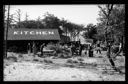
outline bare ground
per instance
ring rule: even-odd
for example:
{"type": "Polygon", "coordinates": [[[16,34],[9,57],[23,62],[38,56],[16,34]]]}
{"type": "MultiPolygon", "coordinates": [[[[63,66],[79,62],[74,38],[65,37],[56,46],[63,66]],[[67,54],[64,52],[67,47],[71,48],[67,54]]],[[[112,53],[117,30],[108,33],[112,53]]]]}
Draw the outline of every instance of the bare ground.
{"type": "MultiPolygon", "coordinates": [[[[117,72],[112,69],[106,57],[99,58],[99,57],[90,58],[88,57],[82,57],[83,60],[81,64],[80,60],[78,63],[67,63],[67,61],[68,59],[64,59],[60,58],[54,59],[52,57],[42,58],[38,57],[34,57],[34,58],[31,56],[24,55],[24,57],[19,59],[18,58],[18,62],[13,62],[8,60],[4,60],[4,81],[125,81],[125,74],[122,74],[117,72]],[[44,59],[53,61],[51,62],[53,63],[48,63],[44,62],[44,59]],[[33,62],[33,59],[37,59],[35,60],[33,62]]],[[[125,72],[125,58],[123,57],[118,57],[116,61],[115,60],[117,68],[118,67],[125,72]]],[[[69,59],[75,60],[77,60],[77,57],[73,58],[71,58],[69,59]]]]}

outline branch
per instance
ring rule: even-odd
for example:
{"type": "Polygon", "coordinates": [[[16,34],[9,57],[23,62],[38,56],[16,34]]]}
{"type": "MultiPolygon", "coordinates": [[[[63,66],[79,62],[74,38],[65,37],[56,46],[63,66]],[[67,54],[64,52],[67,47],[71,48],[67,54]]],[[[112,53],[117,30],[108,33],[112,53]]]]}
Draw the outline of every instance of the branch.
{"type": "Polygon", "coordinates": [[[107,18],[107,14],[105,10],[102,10],[104,9],[100,6],[98,6],[105,15],[107,18]]]}
{"type": "Polygon", "coordinates": [[[113,60],[114,59],[121,53],[122,49],[122,48],[113,56],[113,60]]]}
{"type": "Polygon", "coordinates": [[[109,16],[110,15],[113,8],[113,3],[112,5],[108,5],[108,18],[109,16]],[[110,8],[109,10],[109,6],[111,6],[110,8]]]}

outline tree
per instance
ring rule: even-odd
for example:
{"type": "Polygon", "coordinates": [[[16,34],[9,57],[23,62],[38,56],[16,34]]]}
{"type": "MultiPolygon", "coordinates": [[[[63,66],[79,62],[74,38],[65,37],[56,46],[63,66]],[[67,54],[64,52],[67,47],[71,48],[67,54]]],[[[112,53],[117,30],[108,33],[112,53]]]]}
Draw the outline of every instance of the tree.
{"type": "MultiPolygon", "coordinates": [[[[121,39],[122,36],[124,36],[124,31],[125,17],[125,6],[121,4],[117,4],[119,5],[114,5],[113,8],[112,12],[111,10],[111,15],[109,17],[109,28],[107,28],[108,35],[109,33],[110,37],[109,35],[108,38],[111,37],[113,37],[111,38],[115,40],[115,42],[120,42],[119,39],[121,39]]],[[[100,16],[99,20],[101,25],[103,26],[101,27],[106,27],[105,26],[106,18],[105,14],[101,13],[103,12],[101,10],[99,16],[100,14],[100,16]]],[[[102,28],[103,30],[101,31],[106,31],[104,28],[102,28]]]]}
{"type": "Polygon", "coordinates": [[[41,24],[41,19],[39,15],[36,22],[37,24],[37,28],[40,28],[40,26],[42,23],[41,24]]]}
{"type": "Polygon", "coordinates": [[[113,4],[107,4],[107,6],[106,4],[104,8],[100,6],[98,6],[101,10],[102,14],[103,12],[104,20],[102,17],[102,21],[105,22],[105,40],[107,44],[108,35],[107,37],[108,31],[109,28],[107,27],[111,25],[109,24],[110,20],[110,15],[113,8],[113,4]]]}
{"type": "Polygon", "coordinates": [[[47,12],[44,16],[46,17],[43,19],[43,21],[45,24],[45,28],[51,28],[56,29],[57,28],[58,29],[60,25],[60,21],[58,17],[54,16],[54,15],[47,12]]]}
{"type": "Polygon", "coordinates": [[[25,16],[25,21],[28,21],[29,14],[28,16],[27,12],[25,16]]]}
{"type": "Polygon", "coordinates": [[[96,25],[94,25],[90,23],[90,24],[87,25],[85,29],[86,29],[87,32],[84,32],[83,36],[86,38],[91,39],[95,40],[94,41],[98,38],[96,38],[97,30],[96,25]]]}
{"type": "Polygon", "coordinates": [[[117,4],[116,6],[112,4],[108,4],[106,5],[105,6],[105,7],[98,6],[101,10],[99,15],[100,15],[99,21],[100,20],[102,25],[104,25],[105,29],[103,29],[105,32],[105,36],[106,38],[105,39],[107,43],[108,50],[107,55],[111,64],[115,70],[119,71],[120,73],[120,70],[116,68],[115,64],[112,58],[110,53],[112,52],[110,51],[111,45],[109,41],[108,43],[108,40],[112,40],[113,39],[113,35],[117,35],[113,33],[117,31],[117,30],[116,26],[119,25],[117,26],[121,25],[119,23],[121,19],[121,17],[120,19],[118,15],[122,14],[123,13],[117,14],[120,12],[118,11],[117,13],[116,7],[117,9],[117,4]]]}
{"type": "Polygon", "coordinates": [[[42,20],[42,24],[43,23],[45,28],[50,29],[48,28],[52,29],[50,28],[54,29],[58,29],[60,35],[62,35],[62,30],[60,28],[61,25],[60,20],[58,17],[54,16],[54,14],[51,14],[47,12],[44,14],[44,19],[42,20]]]}
{"type": "MultiPolygon", "coordinates": [[[[44,25],[40,22],[42,21],[31,20],[27,20],[29,21],[21,21],[20,24],[21,28],[25,28],[34,29],[32,28],[36,29],[39,28],[40,29],[44,28],[44,25]]],[[[15,27],[18,28],[18,25],[15,27]]]]}
{"type": "Polygon", "coordinates": [[[99,23],[98,22],[96,29],[97,30],[97,34],[95,36],[96,39],[101,41],[104,42],[105,40],[105,30],[103,30],[104,26],[103,24],[99,23]]]}
{"type": "Polygon", "coordinates": [[[16,14],[15,12],[16,17],[15,18],[17,19],[17,23],[19,29],[21,26],[20,21],[21,23],[21,17],[22,13],[20,9],[16,10],[16,14]]]}

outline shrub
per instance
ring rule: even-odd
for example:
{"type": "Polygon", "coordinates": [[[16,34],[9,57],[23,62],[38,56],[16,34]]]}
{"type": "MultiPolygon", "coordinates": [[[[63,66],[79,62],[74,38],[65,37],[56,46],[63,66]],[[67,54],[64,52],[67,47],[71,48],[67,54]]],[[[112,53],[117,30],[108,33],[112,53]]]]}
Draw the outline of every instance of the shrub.
{"type": "Polygon", "coordinates": [[[63,54],[62,53],[58,53],[57,57],[63,57],[63,54]]]}
{"type": "Polygon", "coordinates": [[[76,58],[80,61],[84,61],[84,59],[80,58],[76,58]]]}
{"type": "Polygon", "coordinates": [[[18,57],[22,58],[24,56],[21,54],[20,53],[18,57]]]}
{"type": "Polygon", "coordinates": [[[76,60],[74,60],[73,63],[80,63],[76,60]]]}
{"type": "Polygon", "coordinates": [[[13,56],[11,56],[7,58],[9,60],[15,62],[17,62],[17,57],[13,56]]]}
{"type": "Polygon", "coordinates": [[[47,63],[53,63],[51,60],[45,59],[44,58],[44,62],[47,63]]]}
{"type": "Polygon", "coordinates": [[[73,60],[72,59],[68,59],[67,62],[68,63],[73,63],[73,60]]]}
{"type": "Polygon", "coordinates": [[[39,61],[39,59],[33,59],[33,61],[39,61]]]}

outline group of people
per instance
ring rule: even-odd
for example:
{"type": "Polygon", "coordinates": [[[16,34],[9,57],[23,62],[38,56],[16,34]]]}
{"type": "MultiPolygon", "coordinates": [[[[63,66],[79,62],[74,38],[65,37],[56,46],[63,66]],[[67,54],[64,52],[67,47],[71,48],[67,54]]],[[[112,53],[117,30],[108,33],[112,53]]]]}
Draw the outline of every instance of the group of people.
{"type": "MultiPolygon", "coordinates": [[[[87,44],[82,44],[78,41],[79,42],[73,42],[69,44],[64,43],[66,44],[59,44],[60,46],[60,48],[66,49],[70,51],[72,55],[72,56],[76,54],[77,55],[81,56],[83,50],[84,50],[87,52],[85,53],[86,55],[88,50],[88,55],[89,57],[93,57],[93,53],[95,49],[97,54],[103,54],[101,53],[102,49],[101,42],[97,42],[97,43],[92,45],[91,43],[88,47],[88,48],[84,46],[87,44]]],[[[30,43],[28,43],[28,54],[30,54],[32,50],[33,54],[36,54],[37,49],[35,43],[33,43],[31,47],[30,43]]],[[[39,46],[40,53],[41,51],[41,56],[43,56],[43,50],[46,45],[47,44],[43,43],[39,46]]],[[[115,52],[115,50],[118,51],[120,50],[122,45],[121,44],[120,42],[119,49],[118,50],[113,48],[115,46],[111,46],[111,49],[112,47],[115,52]]]]}
{"type": "MultiPolygon", "coordinates": [[[[28,53],[29,56],[31,54],[31,52],[35,55],[37,52],[37,48],[35,43],[33,41],[32,47],[30,43],[29,42],[27,47],[28,53]]],[[[43,54],[43,49],[45,45],[45,43],[44,43],[40,46],[40,51],[42,56],[43,54]]]]}
{"type": "MultiPolygon", "coordinates": [[[[76,54],[81,56],[83,50],[85,50],[89,52],[88,54],[90,57],[94,55],[93,54],[94,45],[90,44],[90,45],[87,46],[89,47],[85,47],[86,44],[82,44],[78,41],[79,42],[73,42],[69,44],[59,44],[61,48],[66,48],[64,49],[71,50],[69,51],[73,54],[72,55],[76,54]]],[[[35,43],[33,43],[31,47],[30,43],[28,43],[28,54],[32,53],[30,52],[32,51],[35,55],[37,50],[35,43]]],[[[98,43],[97,43],[95,47],[96,47],[96,49],[97,53],[101,54],[101,48],[100,44],[101,46],[100,42],[98,43]]],[[[39,46],[39,49],[41,53],[42,56],[43,54],[43,50],[46,45],[47,44],[43,43],[39,46]]],[[[86,54],[87,54],[87,53],[86,52],[86,54]]]]}

